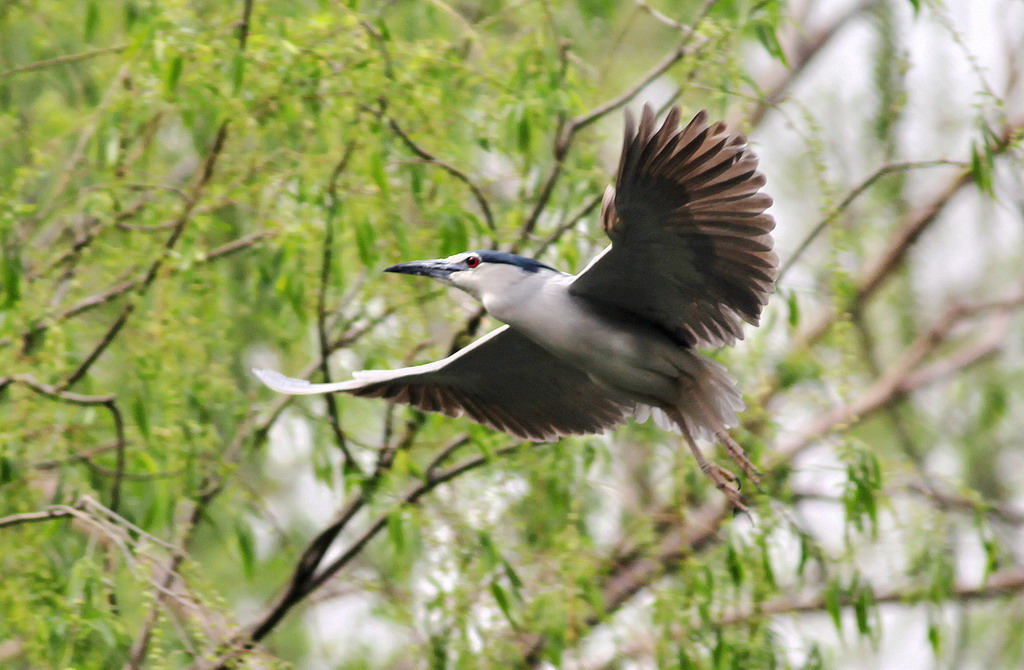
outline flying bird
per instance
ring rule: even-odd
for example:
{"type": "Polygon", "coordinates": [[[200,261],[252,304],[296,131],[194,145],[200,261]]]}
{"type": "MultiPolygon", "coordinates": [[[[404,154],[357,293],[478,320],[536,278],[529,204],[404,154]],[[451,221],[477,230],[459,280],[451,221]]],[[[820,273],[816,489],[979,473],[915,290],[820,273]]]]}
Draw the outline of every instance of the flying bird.
{"type": "Polygon", "coordinates": [[[722,122],[711,124],[704,110],[681,128],[679,108],[672,108],[659,128],[652,107],[644,105],[638,129],[627,110],[624,143],[615,184],[605,191],[600,217],[611,244],[578,275],[564,273],[536,260],[496,250],[467,251],[446,258],[399,263],[384,271],[428,277],[467,292],[503,325],[443,360],[401,369],[357,371],[352,380],[325,384],[290,378],[270,370],[253,370],[270,389],[287,394],[347,393],[365,397],[377,397],[452,416],[464,415],[491,428],[530,440],[551,440],[562,436],[598,433],[633,419],[661,418],[662,425],[679,430],[704,473],[738,509],[744,509],[736,475],[703,456],[697,438],[717,439],[747,477],[758,484],[758,470],[728,433],[743,406],[742,396],[725,368],[696,349],[730,345],[743,338],[742,321],[756,326],[774,286],[779,261],[772,250],[774,218],[765,211],[771,204],[757,158],[742,135],[729,133],[722,122]]]}

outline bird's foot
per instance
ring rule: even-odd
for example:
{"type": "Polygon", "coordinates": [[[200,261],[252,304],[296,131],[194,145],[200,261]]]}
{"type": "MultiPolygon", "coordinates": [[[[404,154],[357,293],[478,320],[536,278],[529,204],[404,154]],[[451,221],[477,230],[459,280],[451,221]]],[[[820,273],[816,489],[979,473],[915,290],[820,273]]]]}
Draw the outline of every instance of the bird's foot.
{"type": "Polygon", "coordinates": [[[734,508],[740,511],[749,511],[743,502],[740,493],[740,485],[739,478],[731,471],[717,464],[710,461],[704,461],[701,465],[701,470],[711,481],[726,497],[734,508]]]}
{"type": "Polygon", "coordinates": [[[727,452],[734,462],[739,466],[746,477],[759,489],[761,485],[761,474],[750,460],[745,451],[727,432],[723,431],[716,435],[721,444],[726,448],[727,452]]]}

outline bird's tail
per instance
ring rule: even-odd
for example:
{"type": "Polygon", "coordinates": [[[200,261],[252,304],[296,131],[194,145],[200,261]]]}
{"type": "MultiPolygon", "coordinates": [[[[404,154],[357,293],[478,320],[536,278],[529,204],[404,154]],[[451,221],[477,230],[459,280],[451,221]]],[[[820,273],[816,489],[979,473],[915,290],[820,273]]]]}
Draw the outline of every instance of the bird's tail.
{"type": "Polygon", "coordinates": [[[685,421],[683,428],[695,437],[713,438],[727,433],[728,429],[738,425],[737,413],[744,408],[744,402],[734,379],[720,363],[687,349],[677,361],[681,375],[680,394],[672,417],[676,422],[685,421]]]}

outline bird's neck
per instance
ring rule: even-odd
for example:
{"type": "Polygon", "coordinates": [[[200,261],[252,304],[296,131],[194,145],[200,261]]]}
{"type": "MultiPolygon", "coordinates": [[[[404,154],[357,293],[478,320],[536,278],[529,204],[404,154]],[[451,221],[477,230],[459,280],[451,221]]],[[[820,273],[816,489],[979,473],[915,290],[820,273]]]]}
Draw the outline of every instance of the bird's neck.
{"type": "Polygon", "coordinates": [[[549,319],[558,314],[561,305],[568,297],[567,286],[571,277],[558,272],[543,269],[533,273],[519,273],[509,277],[508,281],[482,289],[479,299],[489,314],[501,321],[525,331],[531,330],[535,321],[549,319]]]}

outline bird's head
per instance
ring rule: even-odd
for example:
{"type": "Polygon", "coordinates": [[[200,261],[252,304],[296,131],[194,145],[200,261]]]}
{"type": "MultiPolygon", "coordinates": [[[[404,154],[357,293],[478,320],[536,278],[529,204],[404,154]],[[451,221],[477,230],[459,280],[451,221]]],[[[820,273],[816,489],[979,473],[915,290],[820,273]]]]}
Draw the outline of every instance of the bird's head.
{"type": "Polygon", "coordinates": [[[517,284],[525,279],[538,278],[541,273],[558,272],[552,268],[535,260],[509,253],[489,250],[481,250],[460,253],[447,258],[406,262],[388,267],[383,271],[398,273],[427,276],[465,291],[479,299],[487,292],[500,291],[517,284]]]}

